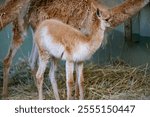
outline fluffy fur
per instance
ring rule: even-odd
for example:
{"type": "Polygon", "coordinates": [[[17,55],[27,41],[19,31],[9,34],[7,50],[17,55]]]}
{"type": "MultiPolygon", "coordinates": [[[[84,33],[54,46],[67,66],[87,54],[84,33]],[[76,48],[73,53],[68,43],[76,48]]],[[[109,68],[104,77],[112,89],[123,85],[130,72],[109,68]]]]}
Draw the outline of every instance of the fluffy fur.
{"type": "MultiPolygon", "coordinates": [[[[100,12],[97,8],[97,12],[93,4],[92,5],[92,9],[89,20],[86,22],[91,25],[89,25],[89,29],[91,30],[89,34],[84,34],[78,30],[58,20],[54,19],[46,20],[41,23],[37,29],[35,33],[35,41],[37,45],[39,52],[40,62],[36,77],[37,79],[37,85],[39,93],[39,99],[42,99],[42,90],[43,76],[45,69],[47,63],[50,58],[52,62],[53,61],[57,59],[61,59],[66,61],[66,71],[67,91],[67,99],[72,99],[72,90],[73,78],[74,64],[77,64],[76,73],[77,71],[77,84],[76,89],[79,89],[80,99],[84,99],[83,92],[83,80],[84,82],[83,75],[83,63],[84,61],[89,59],[96,51],[100,46],[102,42],[104,37],[104,33],[106,29],[106,27],[108,27],[111,25],[106,21],[109,20],[109,17],[105,17],[101,16],[100,12]]],[[[55,84],[53,88],[54,92],[56,92],[57,88],[57,84],[55,84]]],[[[54,82],[55,77],[51,78],[54,82]]],[[[76,97],[78,93],[78,91],[77,90],[76,93],[76,97]]],[[[59,100],[59,97],[55,98],[59,100]]],[[[51,71],[55,72],[54,70],[51,71]]],[[[52,84],[54,84],[53,81],[52,84]]]]}

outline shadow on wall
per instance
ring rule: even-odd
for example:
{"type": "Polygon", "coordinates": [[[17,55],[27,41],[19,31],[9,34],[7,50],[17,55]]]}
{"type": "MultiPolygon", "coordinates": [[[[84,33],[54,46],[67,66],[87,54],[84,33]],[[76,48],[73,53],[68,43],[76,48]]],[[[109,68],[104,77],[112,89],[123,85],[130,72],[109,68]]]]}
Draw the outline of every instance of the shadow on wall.
{"type": "Polygon", "coordinates": [[[140,64],[150,63],[150,37],[144,37],[140,36],[137,34],[133,34],[133,40],[139,40],[134,42],[127,44],[124,39],[124,34],[121,32],[115,30],[111,32],[110,32],[107,37],[107,43],[105,47],[103,48],[101,47],[96,53],[92,59],[97,63],[100,64],[109,64],[113,62],[114,60],[119,59],[123,60],[129,64],[135,66],[142,65],[140,64]]]}
{"type": "Polygon", "coordinates": [[[0,4],[4,3],[6,1],[4,0],[0,0],[0,4]]]}

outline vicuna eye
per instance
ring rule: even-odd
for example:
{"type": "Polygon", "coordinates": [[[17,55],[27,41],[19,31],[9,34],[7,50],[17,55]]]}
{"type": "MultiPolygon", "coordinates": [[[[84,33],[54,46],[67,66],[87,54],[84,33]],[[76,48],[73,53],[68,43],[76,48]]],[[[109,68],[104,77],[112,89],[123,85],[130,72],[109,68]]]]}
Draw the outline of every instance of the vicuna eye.
{"type": "Polygon", "coordinates": [[[109,19],[105,19],[105,21],[109,21],[109,19]]]}

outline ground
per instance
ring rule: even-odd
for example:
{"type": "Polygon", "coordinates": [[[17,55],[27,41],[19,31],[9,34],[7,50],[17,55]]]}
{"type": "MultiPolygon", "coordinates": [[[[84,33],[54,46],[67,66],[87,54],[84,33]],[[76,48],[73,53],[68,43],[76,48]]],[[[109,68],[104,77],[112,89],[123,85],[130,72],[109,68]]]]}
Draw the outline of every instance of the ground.
{"type": "MultiPolygon", "coordinates": [[[[85,99],[90,100],[97,100],[95,99],[106,100],[113,99],[117,100],[128,99],[132,100],[139,99],[137,100],[146,99],[150,99],[150,71],[149,66],[148,64],[137,67],[132,67],[120,61],[115,61],[112,65],[99,66],[93,63],[89,63],[85,65],[84,71],[85,83],[85,99]]],[[[10,73],[9,93],[9,97],[5,99],[20,100],[27,100],[25,99],[33,100],[38,99],[37,89],[34,83],[30,68],[26,61],[21,61],[11,67],[10,73]]],[[[65,76],[65,72],[64,65],[62,65],[58,67],[57,75],[57,79],[59,91],[60,96],[62,100],[66,99],[66,91],[65,76]]],[[[49,100],[55,99],[53,93],[51,85],[47,75],[49,70],[49,67],[46,71],[45,75],[44,88],[44,99],[49,100]]],[[[0,92],[2,92],[2,67],[3,69],[2,62],[0,64],[0,92]]]]}

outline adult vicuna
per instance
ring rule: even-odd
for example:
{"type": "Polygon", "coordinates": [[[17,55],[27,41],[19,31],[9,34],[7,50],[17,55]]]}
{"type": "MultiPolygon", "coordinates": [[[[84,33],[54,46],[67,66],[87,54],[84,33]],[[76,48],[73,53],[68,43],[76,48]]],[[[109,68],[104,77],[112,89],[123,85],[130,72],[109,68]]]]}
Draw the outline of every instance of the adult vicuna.
{"type": "Polygon", "coordinates": [[[55,94],[57,98],[55,99],[59,99],[58,94],[57,84],[55,80],[55,74],[56,66],[57,66],[56,62],[59,58],[66,61],[66,77],[67,95],[67,99],[72,99],[72,92],[73,82],[74,63],[76,66],[76,88],[75,94],[77,98],[78,94],[80,95],[79,99],[84,99],[83,89],[84,85],[83,70],[83,63],[84,61],[89,59],[96,51],[100,46],[103,40],[104,36],[105,29],[110,26],[108,22],[109,18],[110,18],[108,14],[104,16],[103,14],[103,17],[99,9],[95,7],[93,3],[91,3],[91,11],[89,16],[92,17],[88,21],[90,31],[89,33],[85,35],[85,34],[72,27],[71,26],[61,22],[61,21],[53,19],[43,21],[39,26],[36,31],[35,34],[35,41],[37,45],[39,54],[39,67],[36,75],[37,81],[37,86],[39,95],[39,99],[43,99],[42,89],[43,81],[43,76],[49,59],[51,59],[51,65],[50,78],[55,94]]]}

